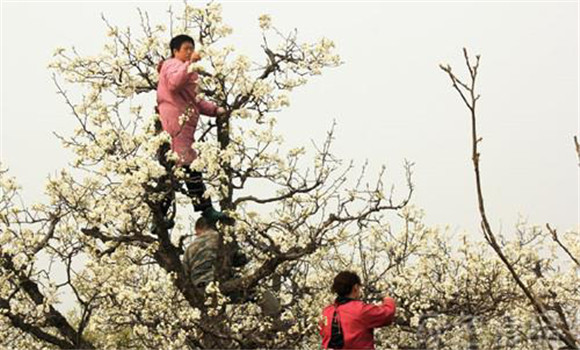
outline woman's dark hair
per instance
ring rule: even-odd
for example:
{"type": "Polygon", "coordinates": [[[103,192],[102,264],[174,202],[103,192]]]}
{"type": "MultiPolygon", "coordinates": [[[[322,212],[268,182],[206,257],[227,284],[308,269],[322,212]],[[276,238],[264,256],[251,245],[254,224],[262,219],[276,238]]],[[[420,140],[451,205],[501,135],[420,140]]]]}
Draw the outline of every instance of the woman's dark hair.
{"type": "Polygon", "coordinates": [[[171,39],[170,44],[171,55],[173,58],[173,51],[176,50],[180,50],[183,43],[188,42],[190,42],[195,48],[195,43],[192,37],[182,34],[183,35],[178,35],[171,39]]]}
{"type": "Polygon", "coordinates": [[[335,278],[332,287],[332,291],[338,295],[343,297],[351,293],[353,287],[357,284],[361,285],[361,280],[359,276],[355,273],[350,271],[341,271],[335,278]]]}

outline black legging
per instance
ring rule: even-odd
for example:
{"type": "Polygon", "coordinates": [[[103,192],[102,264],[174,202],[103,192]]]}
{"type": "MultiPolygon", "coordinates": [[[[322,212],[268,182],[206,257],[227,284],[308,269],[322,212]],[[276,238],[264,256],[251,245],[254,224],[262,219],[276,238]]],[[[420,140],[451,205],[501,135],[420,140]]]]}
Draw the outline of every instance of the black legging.
{"type": "Polygon", "coordinates": [[[204,198],[203,194],[206,192],[206,188],[203,182],[202,173],[200,172],[191,170],[188,165],[184,169],[186,174],[185,183],[187,190],[187,194],[192,200],[194,207],[194,211],[203,211],[208,208],[213,206],[210,198],[204,198]]]}

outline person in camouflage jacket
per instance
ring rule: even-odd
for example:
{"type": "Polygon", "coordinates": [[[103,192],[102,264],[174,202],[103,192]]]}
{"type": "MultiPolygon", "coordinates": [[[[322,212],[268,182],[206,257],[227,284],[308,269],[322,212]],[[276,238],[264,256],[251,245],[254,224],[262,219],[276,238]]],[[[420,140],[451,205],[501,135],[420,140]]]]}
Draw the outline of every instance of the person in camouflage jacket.
{"type": "MultiPolygon", "coordinates": [[[[209,222],[206,218],[202,217],[196,221],[195,228],[196,239],[186,248],[183,260],[184,267],[194,287],[199,289],[203,293],[207,285],[216,279],[216,264],[218,255],[219,239],[219,235],[214,224],[209,222]]],[[[279,301],[270,290],[266,289],[260,297],[256,297],[256,290],[232,292],[228,297],[235,303],[257,302],[266,316],[273,316],[281,312],[281,306],[279,301]]],[[[234,256],[233,267],[241,267],[247,264],[247,257],[239,250],[234,256]]]]}
{"type": "Polygon", "coordinates": [[[215,280],[215,275],[217,255],[219,242],[219,236],[214,225],[211,225],[205,218],[201,218],[196,221],[195,228],[196,238],[187,248],[184,255],[184,266],[190,277],[190,279],[194,287],[204,289],[211,282],[215,280]]]}

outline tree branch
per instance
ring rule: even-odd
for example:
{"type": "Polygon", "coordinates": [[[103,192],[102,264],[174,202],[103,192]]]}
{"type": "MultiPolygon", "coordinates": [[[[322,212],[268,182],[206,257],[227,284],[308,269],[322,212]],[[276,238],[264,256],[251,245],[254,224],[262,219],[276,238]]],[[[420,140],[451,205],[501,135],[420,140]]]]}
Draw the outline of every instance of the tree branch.
{"type": "Polygon", "coordinates": [[[475,96],[475,86],[479,64],[479,55],[476,56],[478,61],[473,65],[470,64],[467,49],[463,49],[466,64],[470,72],[471,82],[468,88],[469,98],[469,103],[463,92],[459,90],[456,84],[457,78],[452,72],[450,67],[441,65],[440,68],[447,73],[453,83],[454,87],[458,92],[470,111],[471,121],[472,147],[472,159],[476,183],[476,188],[482,230],[487,241],[507,268],[518,286],[523,292],[534,308],[536,312],[545,323],[553,334],[571,349],[578,349],[577,341],[571,332],[556,325],[548,318],[546,306],[533,292],[529,287],[525,285],[512,264],[504,253],[497,241],[489,223],[485,210],[479,163],[480,154],[478,150],[478,144],[481,140],[478,136],[476,126],[476,105],[479,95],[475,96]]]}

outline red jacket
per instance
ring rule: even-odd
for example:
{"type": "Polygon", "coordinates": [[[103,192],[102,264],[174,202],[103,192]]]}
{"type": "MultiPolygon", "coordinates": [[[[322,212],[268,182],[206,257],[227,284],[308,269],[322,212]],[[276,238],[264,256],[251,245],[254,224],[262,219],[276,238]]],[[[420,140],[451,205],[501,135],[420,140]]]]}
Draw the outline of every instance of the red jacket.
{"type": "Polygon", "coordinates": [[[331,338],[331,328],[333,316],[336,309],[339,322],[342,329],[344,341],[343,349],[374,349],[374,344],[373,329],[385,326],[389,324],[393,321],[396,309],[395,301],[387,296],[383,301],[382,305],[366,304],[359,300],[352,300],[342,304],[333,304],[325,307],[322,314],[323,319],[320,325],[320,331],[322,338],[322,347],[328,350],[328,344],[331,338]]]}

